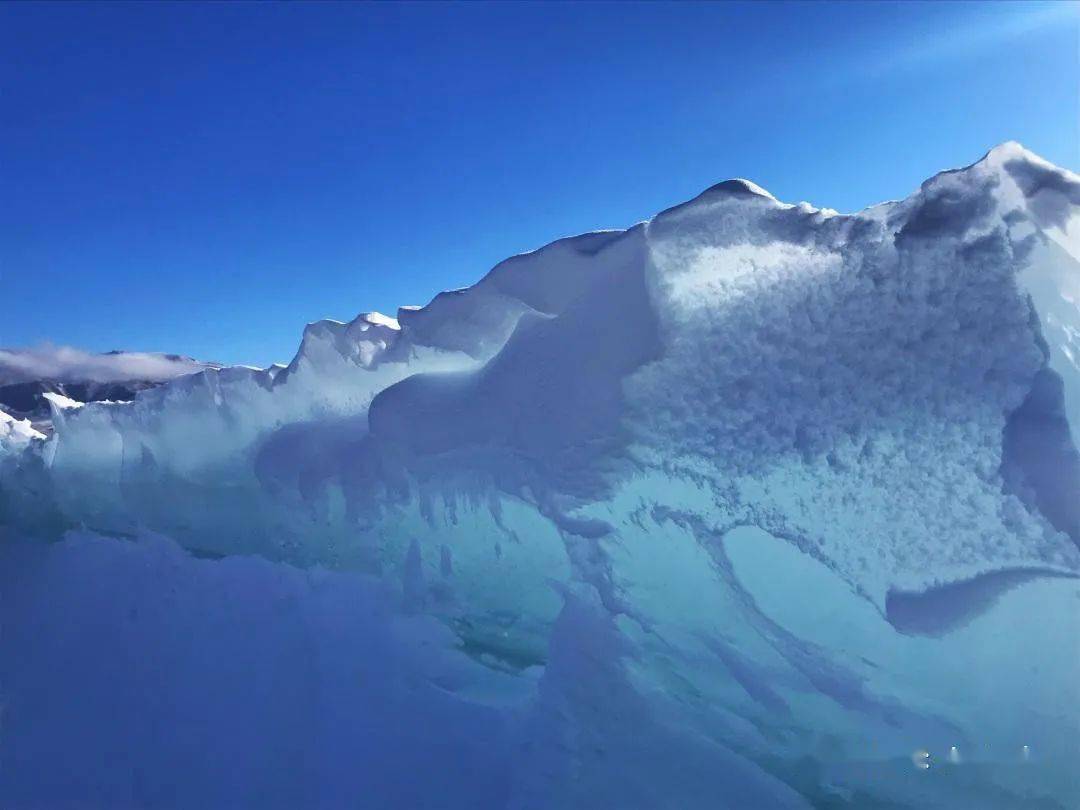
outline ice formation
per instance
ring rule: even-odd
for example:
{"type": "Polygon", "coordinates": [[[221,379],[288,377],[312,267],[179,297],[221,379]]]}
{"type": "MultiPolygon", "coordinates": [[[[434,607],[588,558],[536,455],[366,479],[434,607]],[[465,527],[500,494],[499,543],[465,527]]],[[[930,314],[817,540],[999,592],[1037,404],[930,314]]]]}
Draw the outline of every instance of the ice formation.
{"type": "MultiPolygon", "coordinates": [[[[99,644],[124,650],[159,633],[212,634],[246,666],[267,655],[279,676],[265,687],[266,706],[322,694],[269,722],[266,763],[302,752],[311,772],[252,776],[263,795],[205,778],[186,806],[268,806],[318,782],[310,806],[334,807],[362,792],[367,769],[387,782],[369,806],[550,807],[1077,807],[1080,730],[1080,179],[1009,142],[969,167],[936,175],[911,196],[852,215],[780,202],[748,180],[729,180],[628,230],[583,234],[504,261],[472,287],[440,294],[428,306],[309,325],[288,367],[207,369],[121,402],[74,406],[52,397],[54,434],[46,439],[0,413],[0,521],[9,536],[2,561],[15,616],[55,633],[64,612],[147,610],[149,628],[98,622],[87,632],[99,644]],[[327,721],[336,704],[358,724],[404,669],[418,684],[414,705],[396,690],[387,699],[406,719],[380,727],[393,751],[459,722],[485,739],[431,766],[455,787],[402,799],[419,788],[373,753],[356,778],[338,746],[372,747],[370,738],[327,721]],[[391,662],[364,684],[346,684],[358,644],[391,662]],[[64,594],[67,577],[98,576],[119,602],[84,583],[64,594]],[[498,773],[481,784],[452,776],[462,766],[498,773]],[[298,621],[315,637],[313,652],[295,634],[298,621]],[[245,638],[243,626],[258,627],[268,641],[245,638]],[[272,638],[296,653],[287,663],[272,638]]],[[[174,748],[150,745],[139,776],[76,775],[51,793],[25,758],[50,744],[40,733],[15,761],[0,758],[0,789],[69,800],[82,787],[106,805],[164,794],[159,775],[174,748]]],[[[31,633],[0,641],[15,727],[27,733],[46,709],[32,686],[64,651],[36,649],[31,633]]],[[[189,649],[154,652],[148,664],[170,695],[188,678],[213,690],[213,675],[189,649]]],[[[196,738],[225,757],[238,754],[200,731],[181,753],[190,768],[211,768],[196,738]]],[[[121,748],[154,733],[122,726],[107,738],[121,748]]],[[[168,723],[173,713],[146,699],[147,722],[168,723]]],[[[93,740],[96,715],[67,721],[93,740]]],[[[247,669],[217,699],[242,691],[247,669]]],[[[146,689],[142,672],[119,680],[146,689]]],[[[111,669],[90,665],[102,685],[111,669]]]]}

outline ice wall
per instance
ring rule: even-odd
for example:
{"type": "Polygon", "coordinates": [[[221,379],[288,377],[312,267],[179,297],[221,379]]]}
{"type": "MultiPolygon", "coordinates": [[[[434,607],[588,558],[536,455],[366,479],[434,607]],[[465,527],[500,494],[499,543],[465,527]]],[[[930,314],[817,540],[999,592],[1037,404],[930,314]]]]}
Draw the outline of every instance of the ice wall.
{"type": "MultiPolygon", "coordinates": [[[[0,425],[0,522],[13,535],[56,539],[74,527],[116,537],[165,536],[204,560],[168,548],[176,567],[225,587],[249,569],[303,583],[308,568],[363,579],[388,612],[445,629],[445,659],[475,662],[477,687],[450,689],[475,712],[494,711],[520,748],[490,767],[513,771],[479,806],[586,807],[600,795],[620,807],[872,806],[872,801],[919,807],[1072,806],[1080,797],[1068,763],[1079,754],[1080,457],[1076,445],[1080,403],[1080,178],[1007,143],[968,168],[936,175],[909,197],[852,215],[780,202],[749,181],[731,180],[628,230],[569,238],[503,262],[473,287],[438,295],[427,307],[311,325],[288,368],[209,370],[139,395],[133,403],[54,408],[55,434],[47,440],[0,425]]],[[[74,574],[71,538],[39,572],[50,583],[74,574]]],[[[74,546],[108,558],[125,546],[84,538],[74,546]]],[[[439,683],[422,656],[410,664],[424,683],[439,683]]],[[[291,690],[322,689],[290,669],[291,690]]],[[[31,616],[38,596],[21,601],[17,616],[31,616]]],[[[316,748],[330,738],[321,726],[305,745],[316,748]]],[[[271,612],[251,620],[278,634],[271,612]]]]}

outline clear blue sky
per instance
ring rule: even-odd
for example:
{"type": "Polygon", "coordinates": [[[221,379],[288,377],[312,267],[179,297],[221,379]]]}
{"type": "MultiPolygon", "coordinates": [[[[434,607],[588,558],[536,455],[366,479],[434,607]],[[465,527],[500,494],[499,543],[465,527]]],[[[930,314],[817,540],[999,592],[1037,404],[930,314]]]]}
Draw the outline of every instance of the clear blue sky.
{"type": "Polygon", "coordinates": [[[92,349],[168,350],[221,361],[262,364],[290,359],[306,321],[425,302],[437,291],[472,283],[500,259],[572,233],[631,224],[730,176],[747,176],[782,198],[850,210],[907,193],[935,170],[971,162],[997,142],[1015,138],[1057,164],[1080,169],[1078,7],[1064,3],[838,4],[308,4],[4,4],[0,11],[0,347],[51,342],[92,349]]]}

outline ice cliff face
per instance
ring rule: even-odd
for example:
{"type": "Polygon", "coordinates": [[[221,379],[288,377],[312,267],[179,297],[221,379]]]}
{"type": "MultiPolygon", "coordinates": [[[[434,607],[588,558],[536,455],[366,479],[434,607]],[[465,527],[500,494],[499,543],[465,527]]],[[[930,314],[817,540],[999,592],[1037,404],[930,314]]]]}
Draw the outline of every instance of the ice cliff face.
{"type": "MultiPolygon", "coordinates": [[[[588,234],[508,260],[471,288],[441,294],[424,308],[310,325],[288,368],[207,370],[127,402],[70,410],[54,397],[57,436],[30,451],[45,459],[58,515],[102,530],[182,529],[185,544],[225,553],[242,550],[298,561],[335,562],[371,550],[364,527],[381,526],[415,507],[427,523],[455,502],[511,502],[541,516],[574,544],[601,546],[632,513],[612,509],[614,500],[640,501],[650,519],[703,521],[711,533],[747,523],[765,527],[825,563],[880,607],[890,590],[916,590],[1002,568],[1076,569],[1080,515],[1067,504],[1079,483],[1072,426],[1080,422],[1080,341],[1074,215],[1078,180],[1008,143],[967,169],[937,175],[911,197],[852,216],[780,203],[749,181],[727,181],[629,231],[588,234]],[[279,536],[235,537],[219,529],[223,519],[259,504],[284,507],[290,544],[279,536]],[[1054,421],[1055,483],[1047,482],[1026,423],[1054,421]],[[154,498],[174,486],[196,498],[232,490],[217,509],[194,521],[186,498],[154,498]],[[340,529],[333,544],[326,542],[327,521],[340,529]]],[[[586,576],[607,588],[603,564],[586,576]]]]}
{"type": "MultiPolygon", "coordinates": [[[[117,536],[161,533],[199,554],[247,555],[356,572],[391,585],[402,611],[438,619],[476,662],[536,686],[524,775],[510,791],[515,806],[583,807],[642,751],[599,756],[604,743],[645,727],[704,772],[719,768],[739,790],[724,807],[793,806],[870,797],[911,806],[1013,806],[1032,786],[1006,768],[961,786],[851,769],[849,762],[952,751],[1039,751],[1051,768],[1038,779],[1047,801],[1066,806],[1078,794],[1060,765],[1076,754],[1080,714],[1076,581],[1080,566],[1080,178],[1007,143],[968,168],[936,175],[911,196],[852,215],[780,202],[747,180],[727,181],[626,231],[586,234],[508,259],[471,288],[440,294],[426,307],[311,324],[288,368],[208,370],[141,394],[131,404],[54,405],[55,434],[47,440],[0,422],[0,520],[21,534],[56,535],[74,526],[117,536]],[[1041,668],[1037,681],[1000,644],[1026,610],[1048,619],[1018,642],[1041,668]]],[[[643,783],[612,806],[654,806],[643,783]]]]}

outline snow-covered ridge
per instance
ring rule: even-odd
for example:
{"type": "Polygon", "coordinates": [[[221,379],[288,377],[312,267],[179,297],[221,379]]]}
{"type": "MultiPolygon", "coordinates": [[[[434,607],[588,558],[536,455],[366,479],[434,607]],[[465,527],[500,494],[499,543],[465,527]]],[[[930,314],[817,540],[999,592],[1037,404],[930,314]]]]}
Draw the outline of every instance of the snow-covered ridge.
{"type": "Polygon", "coordinates": [[[9,453],[15,450],[20,451],[26,448],[32,440],[44,440],[44,435],[32,428],[29,420],[18,420],[4,412],[0,410],[0,449],[9,453]]]}

